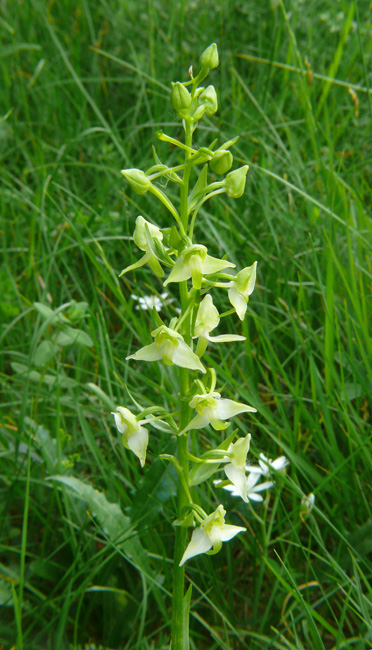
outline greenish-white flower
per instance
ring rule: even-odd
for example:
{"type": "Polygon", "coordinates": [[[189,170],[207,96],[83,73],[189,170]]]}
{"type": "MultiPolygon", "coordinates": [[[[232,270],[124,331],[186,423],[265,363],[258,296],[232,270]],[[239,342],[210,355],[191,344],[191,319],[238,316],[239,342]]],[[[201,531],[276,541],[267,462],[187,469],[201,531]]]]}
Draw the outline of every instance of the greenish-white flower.
{"type": "Polygon", "coordinates": [[[228,285],[228,296],[230,302],[234,308],[240,320],[243,320],[246,312],[249,298],[253,291],[255,286],[257,262],[255,262],[250,266],[245,268],[238,272],[236,276],[228,285]]]}
{"type": "Polygon", "coordinates": [[[152,344],[143,347],[134,354],[127,357],[127,359],[143,360],[151,362],[162,360],[167,365],[175,365],[193,370],[199,370],[205,374],[206,371],[199,358],[185,342],[182,336],[178,332],[163,325],[152,332],[151,334],[155,340],[152,344]]]}
{"type": "Polygon", "coordinates": [[[116,427],[122,435],[122,441],[125,447],[133,452],[139,459],[142,467],[144,466],[146,458],[146,452],[149,438],[147,429],[141,425],[147,421],[141,420],[137,421],[136,416],[127,408],[119,406],[112,414],[114,416],[116,427]]]}
{"type": "Polygon", "coordinates": [[[230,334],[214,336],[210,336],[210,332],[216,328],[219,324],[220,320],[219,314],[217,309],[213,303],[213,300],[210,294],[206,294],[202,301],[200,303],[196,317],[193,338],[204,338],[212,342],[221,342],[244,341],[246,337],[239,335],[230,335],[230,334]]]}
{"type": "Polygon", "coordinates": [[[163,235],[160,229],[155,225],[146,220],[141,216],[137,216],[136,223],[133,239],[137,247],[146,253],[140,260],[127,267],[120,273],[120,277],[129,271],[134,270],[148,263],[150,267],[157,277],[163,277],[164,273],[159,261],[151,249],[157,246],[164,250],[163,244],[162,243],[163,235]]]}
{"type": "Polygon", "coordinates": [[[248,405],[228,399],[222,399],[218,392],[211,392],[206,394],[198,394],[193,397],[189,404],[191,408],[195,408],[197,414],[189,423],[181,433],[191,430],[203,428],[209,424],[216,430],[222,430],[227,428],[230,424],[225,421],[239,414],[247,412],[256,412],[256,409],[248,405]]]}
{"type": "Polygon", "coordinates": [[[219,505],[215,511],[205,519],[201,525],[193,531],[191,540],[186,549],[180,563],[180,567],[188,560],[193,557],[203,553],[214,554],[220,550],[223,542],[229,541],[239,533],[245,531],[245,528],[233,525],[225,524],[225,516],[226,512],[222,505],[219,505]]]}
{"type": "Polygon", "coordinates": [[[212,257],[207,254],[207,247],[195,244],[186,248],[177,259],[171,272],[164,284],[164,286],[172,282],[182,282],[191,278],[193,286],[198,291],[201,287],[203,275],[205,275],[217,273],[227,268],[235,268],[234,264],[228,261],[212,257]]]}
{"type": "Polygon", "coordinates": [[[243,438],[239,438],[236,442],[231,444],[228,449],[230,455],[229,462],[224,468],[226,476],[231,482],[237,492],[245,502],[248,502],[247,491],[247,485],[245,469],[246,460],[250,445],[251,434],[249,434],[243,438]]]}

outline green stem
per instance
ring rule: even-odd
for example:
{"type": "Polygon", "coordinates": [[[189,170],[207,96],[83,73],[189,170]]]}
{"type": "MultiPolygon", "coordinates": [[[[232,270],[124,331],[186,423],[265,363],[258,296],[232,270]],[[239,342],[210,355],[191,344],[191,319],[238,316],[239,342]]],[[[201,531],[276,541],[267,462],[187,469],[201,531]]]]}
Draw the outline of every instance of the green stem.
{"type": "MultiPolygon", "coordinates": [[[[189,650],[185,648],[186,630],[184,616],[184,583],[185,573],[184,566],[179,566],[181,560],[187,544],[187,528],[182,526],[176,526],[175,538],[173,580],[172,621],[172,639],[171,646],[172,650],[189,650]]],[[[180,404],[181,408],[180,425],[181,432],[189,422],[189,413],[190,409],[185,407],[185,398],[189,391],[189,370],[181,367],[179,371],[180,387],[180,404]]],[[[191,166],[186,164],[184,171],[181,189],[180,206],[180,218],[183,229],[187,232],[188,220],[188,204],[189,182],[191,166]]],[[[188,485],[188,433],[177,438],[177,455],[179,464],[182,468],[187,485],[188,485]]],[[[179,519],[184,508],[189,502],[189,497],[181,480],[178,479],[178,513],[179,519]]],[[[181,313],[181,318],[188,309],[190,298],[187,286],[187,281],[180,283],[181,313]]],[[[190,322],[190,315],[183,322],[182,333],[186,343],[189,344],[191,339],[190,322]]],[[[185,142],[187,147],[191,150],[192,136],[192,130],[191,125],[188,121],[185,126],[185,142]]],[[[190,152],[185,150],[185,164],[190,159],[190,152]]]]}

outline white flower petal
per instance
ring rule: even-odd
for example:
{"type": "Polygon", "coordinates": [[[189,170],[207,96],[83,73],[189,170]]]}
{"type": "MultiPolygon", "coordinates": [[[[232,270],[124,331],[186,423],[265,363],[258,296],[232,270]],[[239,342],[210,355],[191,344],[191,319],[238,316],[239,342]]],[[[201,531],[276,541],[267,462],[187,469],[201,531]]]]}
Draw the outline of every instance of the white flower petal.
{"type": "Polygon", "coordinates": [[[238,291],[234,288],[230,288],[228,291],[228,297],[230,302],[234,308],[240,320],[243,321],[247,310],[247,301],[243,295],[238,291]]]}
{"type": "Polygon", "coordinates": [[[199,370],[205,374],[206,371],[199,358],[184,341],[179,341],[178,345],[175,349],[172,360],[175,365],[193,370],[199,370]]]}
{"type": "Polygon", "coordinates": [[[152,344],[145,346],[132,355],[126,357],[126,360],[130,359],[150,361],[150,362],[160,360],[162,357],[162,353],[160,347],[156,343],[152,343],[152,344]]]}
{"type": "Polygon", "coordinates": [[[148,432],[144,427],[140,427],[139,431],[128,438],[127,443],[130,450],[139,458],[141,466],[143,467],[145,463],[146,457],[146,453],[148,442],[149,437],[148,432]]]}
{"type": "Polygon", "coordinates": [[[228,541],[230,540],[239,533],[242,532],[246,531],[246,528],[227,524],[224,524],[221,530],[220,534],[220,538],[222,542],[228,541]]]}
{"type": "Polygon", "coordinates": [[[184,433],[190,430],[200,429],[205,427],[209,424],[209,420],[206,416],[201,414],[197,414],[189,423],[186,427],[181,433],[184,433]]]}
{"type": "Polygon", "coordinates": [[[252,492],[257,492],[262,491],[269,488],[273,487],[274,483],[272,481],[268,481],[255,486],[252,490],[252,492]]]}
{"type": "Polygon", "coordinates": [[[175,282],[182,282],[191,278],[191,272],[189,268],[185,263],[184,256],[180,256],[177,260],[168,277],[164,283],[164,286],[167,286],[167,284],[175,282]]]}
{"type": "Polygon", "coordinates": [[[240,468],[235,466],[231,462],[224,467],[225,473],[227,477],[235,487],[236,491],[242,499],[246,502],[248,502],[247,493],[247,487],[246,476],[244,470],[240,468]]]}
{"type": "Polygon", "coordinates": [[[207,255],[205,259],[202,263],[202,274],[210,274],[219,272],[227,268],[235,268],[235,264],[232,263],[226,260],[222,260],[218,258],[210,257],[212,256],[207,255]]]}
{"type": "Polygon", "coordinates": [[[253,492],[248,492],[247,495],[248,499],[257,502],[261,502],[263,501],[263,497],[260,495],[253,492]]]}
{"type": "Polygon", "coordinates": [[[279,471],[283,469],[290,464],[288,459],[284,456],[280,456],[271,463],[272,467],[277,471],[279,471]]]}
{"type": "Polygon", "coordinates": [[[208,536],[203,529],[199,527],[194,530],[192,534],[191,540],[186,549],[182,558],[179,566],[182,566],[186,561],[195,556],[204,553],[208,551],[212,548],[212,543],[208,536]]]}
{"type": "Polygon", "coordinates": [[[211,336],[207,336],[208,340],[212,342],[217,342],[215,343],[223,342],[242,341],[246,340],[246,337],[239,335],[234,335],[224,334],[226,335],[211,336]]]}
{"type": "Polygon", "coordinates": [[[228,399],[219,399],[218,402],[217,411],[219,419],[224,420],[228,419],[232,417],[241,413],[248,412],[257,412],[257,410],[251,406],[236,402],[232,400],[228,399]]]}

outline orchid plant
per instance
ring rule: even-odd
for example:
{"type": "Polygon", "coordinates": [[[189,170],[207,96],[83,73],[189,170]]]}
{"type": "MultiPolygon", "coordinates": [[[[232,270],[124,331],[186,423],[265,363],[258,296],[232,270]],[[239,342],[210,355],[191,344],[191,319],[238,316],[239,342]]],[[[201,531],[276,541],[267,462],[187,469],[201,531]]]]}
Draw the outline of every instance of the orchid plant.
{"type": "MultiPolygon", "coordinates": [[[[181,120],[186,140],[181,142],[162,132],[156,133],[159,139],[179,149],[183,156],[183,162],[172,167],[162,164],[154,149],[155,164],[145,172],[139,169],[124,169],[122,174],[133,190],[140,195],[151,192],[163,205],[172,220],[167,228],[162,228],[141,216],[137,217],[133,239],[143,255],[138,261],[122,271],[121,276],[147,264],[164,286],[179,285],[180,307],[175,310],[178,315],[167,324],[160,318],[158,301],[143,300],[143,309],[152,307],[155,327],[151,333],[153,342],[142,347],[126,358],[136,362],[155,362],[177,367],[178,381],[179,422],[155,405],[135,415],[125,406],[119,406],[113,415],[125,447],[136,455],[144,468],[149,440],[148,426],[164,427],[174,435],[177,442],[174,455],[161,455],[172,464],[178,473],[178,511],[175,524],[174,567],[171,650],[188,650],[188,612],[191,592],[184,593],[185,563],[202,553],[216,554],[225,543],[246,529],[225,522],[226,511],[221,503],[208,515],[193,499],[193,489],[222,470],[226,476],[220,484],[245,500],[263,500],[258,492],[273,485],[271,480],[257,486],[260,476],[269,476],[271,466],[265,457],[261,457],[259,467],[247,472],[247,455],[249,451],[251,434],[235,439],[235,432],[223,439],[223,433],[235,416],[257,412],[254,407],[223,397],[216,389],[217,373],[202,360],[208,345],[245,341],[245,336],[225,334],[211,335],[218,327],[222,317],[235,313],[242,322],[256,279],[256,261],[249,260],[249,265],[234,274],[235,264],[226,259],[219,259],[209,254],[206,245],[194,242],[195,223],[203,204],[212,197],[224,193],[235,200],[244,194],[248,165],[232,170],[233,156],[230,150],[237,138],[229,141],[216,148],[216,140],[208,147],[194,147],[193,135],[200,120],[217,112],[218,104],[217,95],[213,85],[203,86],[203,81],[219,63],[217,47],[213,42],[200,56],[200,71],[194,76],[193,67],[189,69],[190,80],[172,83],[171,104],[181,120]],[[221,434],[221,445],[197,458],[189,452],[189,438],[210,425],[221,434]],[[224,291],[233,308],[221,316],[210,293],[216,289],[224,291]],[[175,186],[180,194],[176,205],[156,182],[160,179],[175,186]]],[[[275,471],[284,466],[282,461],[271,464],[275,471]]]]}

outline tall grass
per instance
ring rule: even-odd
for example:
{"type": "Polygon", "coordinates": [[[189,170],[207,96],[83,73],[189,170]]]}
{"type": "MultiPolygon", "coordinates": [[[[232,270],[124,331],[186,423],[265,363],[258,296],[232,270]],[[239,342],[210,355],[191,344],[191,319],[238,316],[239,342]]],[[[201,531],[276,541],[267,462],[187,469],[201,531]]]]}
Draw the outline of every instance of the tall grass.
{"type": "MultiPolygon", "coordinates": [[[[235,151],[237,162],[250,165],[246,194],[238,203],[215,199],[203,208],[202,235],[212,254],[259,265],[258,282],[242,332],[247,336],[244,353],[210,351],[210,362],[231,388],[231,397],[253,404],[259,410],[252,423],[252,459],[261,451],[272,458],[284,452],[292,464],[261,509],[236,502],[227,494],[209,492],[205,508],[226,501],[249,531],[214,557],[195,560],[186,572],[193,586],[191,636],[192,649],[366,649],[372,646],[371,390],[372,386],[371,297],[371,53],[372,27],[368,2],[194,2],[77,0],[49,1],[2,2],[0,63],[2,81],[0,122],[2,263],[0,281],[2,411],[0,433],[0,647],[35,650],[92,648],[158,650],[168,647],[175,488],[173,472],[155,456],[175,444],[165,433],[152,436],[146,473],[122,447],[108,412],[137,398],[145,407],[155,401],[172,410],[172,371],[123,361],[149,329],[151,314],[136,309],[131,295],[151,291],[145,269],[118,281],[118,273],[137,257],[131,238],[137,214],[165,226],[165,215],[157,205],[124,189],[119,170],[124,167],[147,167],[153,143],[162,160],[172,161],[178,154],[156,140],[154,132],[162,127],[177,136],[175,119],[169,103],[169,82],[178,78],[209,42],[217,41],[222,61],[215,78],[220,98],[219,118],[198,133],[200,146],[213,134],[222,141],[242,132],[235,151]],[[301,497],[313,491],[316,505],[307,519],[301,513],[301,497]]],[[[196,444],[205,449],[216,432],[202,432],[196,444]]],[[[243,434],[248,433],[245,419],[237,423],[243,434]]],[[[164,311],[174,314],[172,303],[164,311]]]]}

